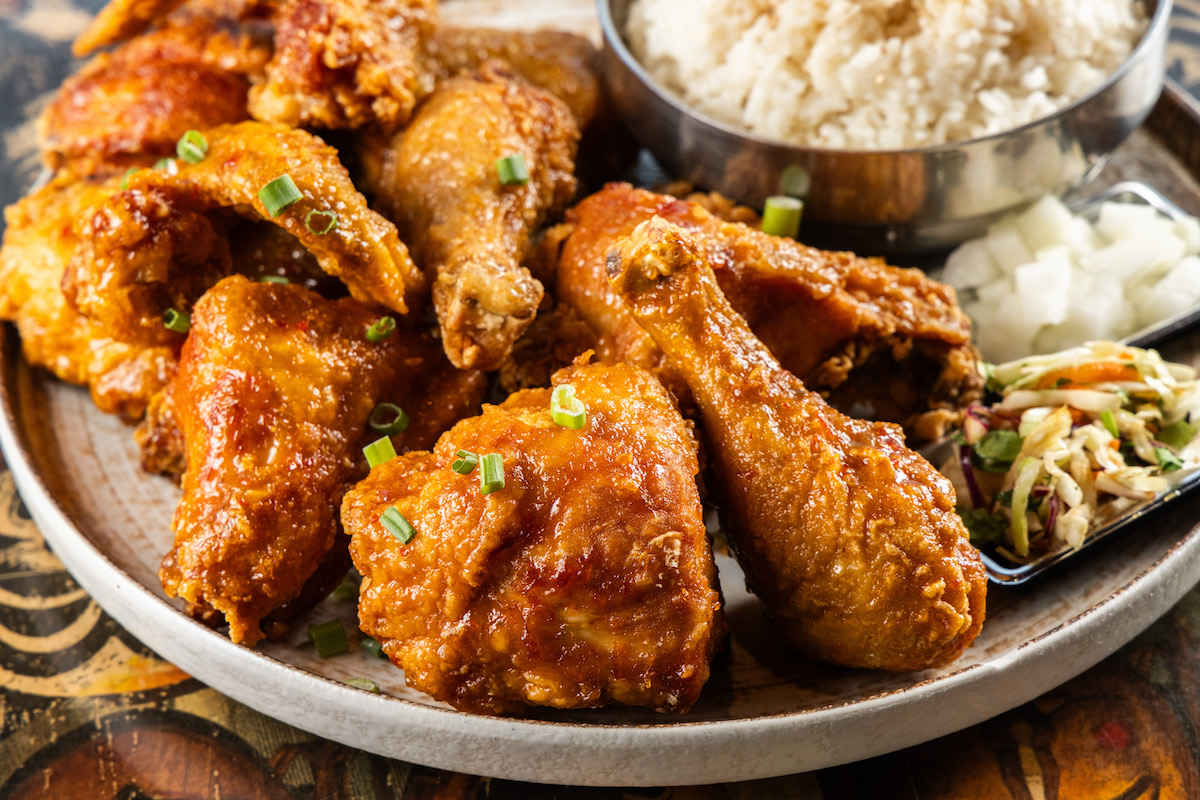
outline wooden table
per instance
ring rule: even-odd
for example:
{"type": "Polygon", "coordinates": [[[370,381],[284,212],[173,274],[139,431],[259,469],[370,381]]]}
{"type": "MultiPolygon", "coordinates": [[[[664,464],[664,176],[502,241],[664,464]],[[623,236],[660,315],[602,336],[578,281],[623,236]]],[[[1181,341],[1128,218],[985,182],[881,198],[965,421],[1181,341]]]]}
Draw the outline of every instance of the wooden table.
{"type": "MultiPolygon", "coordinates": [[[[835,800],[858,798],[972,798],[1138,800],[1200,797],[1200,589],[1195,589],[1144,633],[1099,665],[1034,701],[968,730],[887,756],[814,773],[729,785],[617,790],[532,785],[449,773],[366,754],[297,730],[236,703],[166,663],[120,628],[76,585],[42,541],[0,461],[0,798],[100,798],[118,800],[217,798],[386,798],[598,798],[788,798],[835,800]]],[[[70,67],[65,45],[96,7],[96,2],[0,0],[0,186],[8,203],[35,168],[29,156],[33,132],[27,121],[39,109],[35,98],[54,88],[70,67]],[[59,41],[47,50],[46,31],[59,41]]],[[[1200,0],[1176,0],[1168,73],[1194,95],[1200,96],[1200,0]]],[[[1178,147],[1200,148],[1200,134],[1180,129],[1178,147]]]]}

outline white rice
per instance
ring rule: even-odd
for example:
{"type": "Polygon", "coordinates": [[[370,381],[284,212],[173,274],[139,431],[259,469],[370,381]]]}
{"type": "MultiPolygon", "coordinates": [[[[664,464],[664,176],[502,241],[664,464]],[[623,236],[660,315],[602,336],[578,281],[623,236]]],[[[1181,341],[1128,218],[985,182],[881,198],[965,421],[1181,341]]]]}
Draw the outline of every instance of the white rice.
{"type": "Polygon", "coordinates": [[[636,58],[661,82],[702,113],[766,137],[810,146],[856,149],[896,149],[934,145],[993,134],[1046,116],[1097,87],[1127,59],[1147,24],[1145,9],[1134,0],[691,0],[633,0],[626,34],[636,58]]]}

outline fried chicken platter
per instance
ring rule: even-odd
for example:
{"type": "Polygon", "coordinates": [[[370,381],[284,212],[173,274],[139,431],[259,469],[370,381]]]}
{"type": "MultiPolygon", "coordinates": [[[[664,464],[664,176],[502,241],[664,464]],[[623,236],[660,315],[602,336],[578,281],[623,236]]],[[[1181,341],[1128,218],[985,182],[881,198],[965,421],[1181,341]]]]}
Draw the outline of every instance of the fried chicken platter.
{"type": "Polygon", "coordinates": [[[685,185],[642,182],[634,149],[607,107],[594,41],[574,33],[464,25],[461,0],[269,0],[111,1],[73,45],[83,64],[53,95],[38,119],[40,155],[51,177],[8,208],[0,262],[0,316],[32,382],[126,449],[80,457],[112,462],[132,493],[113,505],[143,511],[120,550],[155,551],[150,601],[171,607],[185,638],[260,654],[418,706],[582,725],[671,725],[818,709],[967,671],[1013,645],[986,637],[986,573],[955,509],[954,487],[914,449],[951,433],[985,388],[969,323],[950,288],[918,271],[764,232],[757,212],[685,185]]]}

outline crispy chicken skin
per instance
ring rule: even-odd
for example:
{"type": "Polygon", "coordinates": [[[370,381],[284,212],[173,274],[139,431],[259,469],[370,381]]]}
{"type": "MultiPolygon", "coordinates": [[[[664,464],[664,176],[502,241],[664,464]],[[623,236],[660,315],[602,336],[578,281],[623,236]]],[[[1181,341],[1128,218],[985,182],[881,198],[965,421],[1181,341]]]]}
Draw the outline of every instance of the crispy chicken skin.
{"type": "MultiPolygon", "coordinates": [[[[343,491],[362,474],[362,444],[377,437],[365,424],[377,403],[387,401],[416,410],[426,381],[449,383],[448,366],[435,343],[402,327],[381,342],[371,343],[365,333],[382,311],[352,299],[328,300],[299,286],[252,282],[240,275],[220,281],[197,304],[172,391],[173,415],[182,434],[186,456],[182,498],[173,521],[174,545],[159,572],[167,594],[185,599],[195,615],[223,614],[232,640],[252,645],[263,636],[262,621],[300,596],[310,578],[328,560],[344,558],[332,552],[339,533],[337,514],[343,491]]],[[[459,398],[443,395],[439,400],[457,416],[477,408],[483,381],[467,374],[459,398]]]]}
{"type": "Polygon", "coordinates": [[[475,71],[490,59],[503,61],[523,80],[559,98],[570,110],[580,130],[584,130],[600,111],[602,96],[596,49],[587,38],[561,31],[519,31],[438,26],[425,45],[424,70],[431,80],[441,81],[462,73],[475,71]]]}
{"type": "Polygon", "coordinates": [[[60,287],[66,266],[79,243],[72,224],[84,209],[111,190],[114,181],[80,180],[63,173],[46,186],[5,209],[6,229],[0,251],[0,319],[14,321],[20,334],[24,355],[30,364],[47,368],[63,380],[87,386],[99,409],[131,418],[140,416],[153,395],[167,383],[175,370],[176,350],[171,347],[139,347],[116,341],[96,323],[81,316],[68,305],[60,287]]]}
{"type": "Polygon", "coordinates": [[[130,166],[147,166],[160,157],[174,155],[177,140],[189,129],[203,129],[247,119],[248,75],[261,70],[270,56],[270,41],[224,27],[210,19],[196,18],[183,22],[173,23],[132,40],[111,53],[98,55],[64,83],[39,120],[44,160],[54,169],[69,165],[78,174],[120,170],[130,166]]]}
{"type": "Polygon", "coordinates": [[[747,575],[747,582],[788,641],[806,655],[844,665],[899,670],[921,669],[950,663],[977,635],[983,622],[986,581],[983,565],[956,513],[953,488],[933,466],[907,447],[897,425],[851,419],[836,411],[779,365],[725,298],[715,278],[703,241],[661,219],[652,219],[621,241],[609,262],[615,291],[666,354],[690,389],[700,410],[708,458],[713,466],[723,526],[747,575]]]}
{"type": "Polygon", "coordinates": [[[100,11],[87,30],[77,38],[73,45],[73,54],[78,57],[85,56],[100,48],[127,40],[144,31],[157,21],[184,5],[185,0],[111,0],[100,11]]]}
{"type": "Polygon", "coordinates": [[[913,440],[935,440],[983,390],[966,316],[959,310],[953,290],[918,271],[892,267],[880,260],[812,249],[789,239],[766,235],[743,224],[723,221],[698,204],[620,184],[611,184],[567,211],[567,232],[551,233],[550,240],[561,239],[555,288],[557,299],[575,308],[601,338],[597,350],[604,361],[626,360],[652,369],[664,369],[663,381],[674,390],[683,390],[657,346],[629,314],[608,283],[604,259],[616,242],[641,222],[658,215],[686,229],[711,264],[730,303],[784,366],[849,414],[902,423],[913,440]]]}
{"type": "Polygon", "coordinates": [[[359,128],[372,125],[391,130],[407,122],[422,88],[421,49],[436,23],[436,0],[287,0],[275,4],[272,17],[275,27],[275,55],[267,66],[265,81],[251,89],[250,110],[255,119],[313,128],[359,128]]]}
{"type": "Polygon", "coordinates": [[[411,453],[381,465],[345,496],[341,519],[352,537],[351,554],[364,579],[359,608],[361,630],[378,639],[411,686],[464,710],[498,713],[533,705],[573,708],[620,703],[682,713],[694,703],[709,674],[709,661],[726,628],[695,480],[698,467],[692,433],[661,386],[648,372],[626,365],[577,365],[555,374],[555,384],[571,383],[588,410],[583,430],[556,426],[551,417],[549,388],[519,392],[499,406],[485,406],[482,416],[462,421],[441,438],[433,452],[411,453]],[[459,449],[504,456],[505,486],[483,496],[478,472],[462,476],[449,468],[459,449]],[[415,527],[415,537],[404,545],[380,524],[380,515],[392,505],[415,527]]]}
{"type": "Polygon", "coordinates": [[[245,122],[206,130],[209,152],[198,164],[179,163],[177,175],[163,170],[143,170],[127,177],[127,189],[113,191],[79,216],[75,232],[80,243],[63,278],[63,292],[76,310],[99,323],[116,339],[143,344],[172,343],[181,335],[163,328],[162,315],[169,308],[187,311],[203,291],[233,269],[223,212],[238,212],[273,222],[295,237],[312,254],[325,272],[342,280],[356,299],[382,304],[402,314],[425,283],[391,223],[367,207],[332,147],[305,131],[257,122],[245,122]],[[257,192],[284,173],[290,176],[304,197],[272,219],[257,192]],[[328,223],[329,211],[336,211],[337,224],[326,233],[320,233],[328,223]]]}
{"type": "Polygon", "coordinates": [[[560,100],[513,77],[506,67],[490,62],[477,73],[452,78],[440,84],[421,106],[408,127],[389,142],[373,181],[378,207],[397,224],[413,255],[433,283],[433,300],[448,357],[456,366],[495,370],[533,318],[543,295],[542,286],[521,265],[534,234],[546,219],[562,209],[574,193],[573,159],[579,134],[570,112],[560,100]],[[522,155],[530,177],[524,185],[501,185],[496,161],[509,155],[522,155]]]}

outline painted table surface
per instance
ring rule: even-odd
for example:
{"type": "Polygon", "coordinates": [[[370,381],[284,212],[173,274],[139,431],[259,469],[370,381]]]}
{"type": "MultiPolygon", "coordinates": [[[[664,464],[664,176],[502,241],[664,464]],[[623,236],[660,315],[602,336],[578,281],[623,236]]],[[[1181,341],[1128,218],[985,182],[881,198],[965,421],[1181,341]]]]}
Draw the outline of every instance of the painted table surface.
{"type": "MultiPolygon", "coordinates": [[[[805,774],[736,784],[648,789],[603,789],[526,784],[450,773],[379,757],[321,739],[238,704],[159,658],[115,623],[80,589],[45,545],[0,460],[0,798],[111,798],[118,800],[217,798],[405,798],[705,798],[848,800],[852,798],[1052,798],[1133,800],[1200,797],[1200,588],[1196,588],[1140,636],[1095,667],[1032,702],[957,734],[872,760],[805,774]]],[[[38,170],[30,121],[72,65],[68,43],[99,5],[93,0],[0,0],[0,201],[7,205],[38,170]]],[[[1167,72],[1193,95],[1200,96],[1200,0],[1176,0],[1167,72]]],[[[501,3],[487,0],[443,0],[444,15],[458,21],[494,14],[501,3]]],[[[561,26],[587,33],[595,31],[589,9],[572,3],[561,26]]],[[[521,3],[505,6],[515,26],[521,26],[521,3]]]]}

